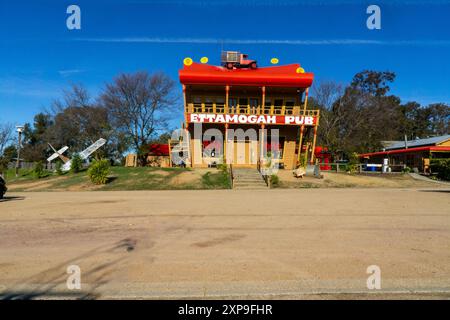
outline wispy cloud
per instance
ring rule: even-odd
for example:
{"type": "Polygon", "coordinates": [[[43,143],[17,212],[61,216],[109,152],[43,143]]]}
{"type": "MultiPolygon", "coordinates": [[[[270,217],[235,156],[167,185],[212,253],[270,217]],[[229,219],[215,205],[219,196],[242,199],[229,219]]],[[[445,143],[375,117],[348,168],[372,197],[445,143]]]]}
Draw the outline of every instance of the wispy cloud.
{"type": "Polygon", "coordinates": [[[69,69],[65,70],[59,70],[58,72],[61,76],[66,77],[68,77],[72,75],[85,72],[85,70],[79,69],[69,69]]]}
{"type": "Polygon", "coordinates": [[[58,84],[52,81],[48,81],[40,79],[31,78],[9,77],[4,78],[0,78],[0,94],[7,96],[23,96],[40,98],[44,98],[55,97],[60,94],[61,88],[58,84]]]}
{"type": "MultiPolygon", "coordinates": [[[[131,3],[144,4],[158,4],[187,6],[206,7],[216,6],[217,7],[228,7],[232,6],[245,7],[281,7],[307,5],[321,6],[340,5],[361,5],[362,0],[238,0],[240,1],[232,0],[192,0],[188,1],[178,0],[130,0],[131,3]]],[[[450,3],[450,0],[378,0],[376,4],[389,5],[445,5],[450,3]]]]}
{"type": "Polygon", "coordinates": [[[117,43],[153,43],[158,44],[162,43],[173,44],[245,44],[249,45],[253,44],[258,45],[320,45],[324,46],[335,45],[373,45],[396,46],[446,46],[450,45],[450,40],[381,40],[359,39],[325,39],[313,40],[291,39],[225,39],[203,38],[171,38],[149,37],[125,37],[121,38],[73,38],[74,41],[94,42],[117,43]]]}

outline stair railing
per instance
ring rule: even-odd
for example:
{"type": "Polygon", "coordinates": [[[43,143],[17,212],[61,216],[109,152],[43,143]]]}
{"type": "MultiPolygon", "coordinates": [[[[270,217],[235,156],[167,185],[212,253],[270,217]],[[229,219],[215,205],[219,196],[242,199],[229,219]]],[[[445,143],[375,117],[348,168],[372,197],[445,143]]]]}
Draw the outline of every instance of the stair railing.
{"type": "Polygon", "coordinates": [[[257,169],[258,171],[261,175],[267,186],[270,188],[270,178],[265,169],[263,169],[261,165],[261,161],[259,158],[257,161],[257,169]]]}

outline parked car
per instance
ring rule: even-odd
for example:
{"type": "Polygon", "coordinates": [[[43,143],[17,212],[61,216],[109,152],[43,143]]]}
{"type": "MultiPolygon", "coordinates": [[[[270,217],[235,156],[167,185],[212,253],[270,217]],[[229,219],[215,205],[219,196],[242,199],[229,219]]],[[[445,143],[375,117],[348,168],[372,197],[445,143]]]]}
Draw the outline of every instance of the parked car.
{"type": "Polygon", "coordinates": [[[2,199],[7,190],[6,183],[4,179],[0,176],[0,199],[2,199]]]}

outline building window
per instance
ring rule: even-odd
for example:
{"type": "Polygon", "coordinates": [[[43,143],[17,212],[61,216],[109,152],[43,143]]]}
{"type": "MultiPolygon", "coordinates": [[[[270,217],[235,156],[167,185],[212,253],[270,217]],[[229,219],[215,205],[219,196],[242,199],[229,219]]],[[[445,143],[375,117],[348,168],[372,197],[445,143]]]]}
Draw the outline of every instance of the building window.
{"type": "Polygon", "coordinates": [[[229,98],[229,113],[237,113],[237,99],[235,98],[229,98]]]}
{"type": "Polygon", "coordinates": [[[281,114],[282,112],[283,103],[283,99],[275,99],[274,102],[274,114],[281,114]]]}
{"type": "Polygon", "coordinates": [[[212,138],[209,140],[203,140],[202,147],[202,151],[203,157],[220,158],[222,155],[223,146],[221,142],[219,141],[215,141],[214,137],[210,137],[212,138]]]}
{"type": "Polygon", "coordinates": [[[239,109],[238,113],[245,113],[243,114],[247,113],[248,103],[248,99],[246,98],[239,98],[239,109]]]}
{"type": "Polygon", "coordinates": [[[264,105],[264,114],[270,114],[272,105],[272,100],[266,98],[264,105]]]}
{"type": "Polygon", "coordinates": [[[212,113],[214,112],[213,107],[213,100],[211,98],[207,97],[205,99],[205,112],[208,113],[212,113]]]}
{"type": "Polygon", "coordinates": [[[249,101],[250,108],[250,112],[251,114],[255,114],[259,113],[259,99],[257,98],[250,98],[249,101]]]}
{"type": "Polygon", "coordinates": [[[194,97],[193,100],[194,109],[194,113],[201,113],[202,111],[202,102],[201,97],[194,97]]]}
{"type": "Polygon", "coordinates": [[[286,99],[285,104],[285,113],[286,115],[290,115],[293,114],[293,108],[295,105],[295,99],[286,99]]]}

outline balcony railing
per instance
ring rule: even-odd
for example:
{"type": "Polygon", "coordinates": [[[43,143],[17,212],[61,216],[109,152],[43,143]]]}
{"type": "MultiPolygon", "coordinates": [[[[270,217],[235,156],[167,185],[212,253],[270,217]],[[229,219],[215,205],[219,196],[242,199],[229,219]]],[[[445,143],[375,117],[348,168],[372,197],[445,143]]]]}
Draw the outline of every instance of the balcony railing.
{"type": "Polygon", "coordinates": [[[282,115],[305,116],[319,116],[319,110],[308,110],[304,111],[303,106],[267,106],[263,107],[259,106],[243,105],[233,106],[229,106],[227,111],[225,104],[207,103],[187,103],[185,110],[188,113],[202,113],[225,114],[235,114],[258,115],[282,115]]]}

